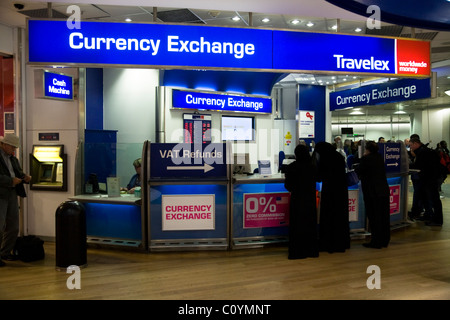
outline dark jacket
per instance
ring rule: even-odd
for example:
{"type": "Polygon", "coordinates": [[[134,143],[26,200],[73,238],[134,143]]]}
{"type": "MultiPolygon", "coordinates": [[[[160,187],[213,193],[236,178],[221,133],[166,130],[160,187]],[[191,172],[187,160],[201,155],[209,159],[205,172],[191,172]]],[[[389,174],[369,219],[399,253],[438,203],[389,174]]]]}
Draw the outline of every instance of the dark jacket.
{"type": "Polygon", "coordinates": [[[434,183],[438,180],[441,175],[440,166],[440,158],[438,153],[422,144],[419,148],[415,150],[416,157],[414,163],[410,165],[410,168],[416,169],[420,169],[419,176],[423,183],[434,183]]]}
{"type": "MultiPolygon", "coordinates": [[[[0,156],[0,198],[7,199],[13,190],[12,185],[12,178],[5,162],[4,161],[3,157],[0,156]]],[[[16,177],[21,178],[25,175],[21,167],[17,158],[13,156],[9,159],[11,159],[12,166],[14,170],[16,177]]],[[[17,194],[21,197],[26,197],[25,189],[23,183],[19,183],[21,184],[16,185],[15,189],[17,194]]]]}
{"type": "Polygon", "coordinates": [[[371,153],[367,155],[364,155],[361,159],[359,166],[355,169],[361,181],[362,192],[366,196],[380,197],[381,196],[389,196],[390,192],[389,186],[387,182],[384,163],[383,158],[379,153],[371,153]]]}

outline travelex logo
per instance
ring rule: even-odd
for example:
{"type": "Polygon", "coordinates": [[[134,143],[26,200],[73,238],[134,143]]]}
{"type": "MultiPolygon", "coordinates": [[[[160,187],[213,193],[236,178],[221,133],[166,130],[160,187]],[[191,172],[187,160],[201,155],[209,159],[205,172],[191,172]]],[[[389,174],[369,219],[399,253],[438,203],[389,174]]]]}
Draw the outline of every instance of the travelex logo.
{"type": "Polygon", "coordinates": [[[263,113],[272,113],[272,102],[270,98],[263,98],[243,96],[218,94],[199,92],[190,91],[172,90],[172,104],[174,108],[201,109],[228,111],[239,111],[263,113]]]}
{"type": "Polygon", "coordinates": [[[380,70],[388,72],[390,71],[389,66],[390,61],[386,60],[378,60],[371,56],[370,59],[366,59],[346,58],[342,55],[336,54],[332,56],[335,57],[337,62],[336,69],[355,70],[359,71],[364,70],[372,71],[376,70],[380,70]]]}

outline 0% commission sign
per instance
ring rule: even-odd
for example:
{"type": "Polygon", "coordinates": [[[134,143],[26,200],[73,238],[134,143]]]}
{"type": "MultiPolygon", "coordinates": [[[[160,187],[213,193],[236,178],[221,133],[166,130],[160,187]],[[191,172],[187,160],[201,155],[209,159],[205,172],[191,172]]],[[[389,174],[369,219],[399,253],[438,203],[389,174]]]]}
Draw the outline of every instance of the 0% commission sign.
{"type": "Polygon", "coordinates": [[[244,212],[243,216],[244,222],[244,228],[253,228],[276,227],[289,226],[289,213],[290,193],[286,192],[282,192],[280,193],[256,193],[244,194],[244,212]]]}

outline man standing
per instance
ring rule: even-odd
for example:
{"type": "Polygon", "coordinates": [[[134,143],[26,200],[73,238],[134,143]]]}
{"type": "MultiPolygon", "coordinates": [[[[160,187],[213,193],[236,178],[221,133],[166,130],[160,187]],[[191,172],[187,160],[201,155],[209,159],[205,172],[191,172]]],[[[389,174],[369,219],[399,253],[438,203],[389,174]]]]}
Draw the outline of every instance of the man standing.
{"type": "Polygon", "coordinates": [[[420,170],[419,174],[420,186],[419,197],[421,198],[425,211],[424,217],[428,226],[442,226],[443,222],[443,211],[439,193],[439,188],[440,168],[439,170],[440,160],[439,155],[422,143],[417,135],[412,135],[410,139],[410,146],[411,150],[416,156],[414,163],[409,166],[411,168],[420,170]]]}
{"type": "Polygon", "coordinates": [[[6,264],[1,260],[14,260],[17,258],[11,253],[15,245],[19,230],[19,208],[17,196],[24,197],[26,196],[23,183],[29,183],[32,177],[23,172],[18,160],[14,155],[15,150],[19,147],[19,137],[13,134],[6,134],[4,138],[0,139],[0,253],[1,257],[0,262],[0,267],[6,264]]]}

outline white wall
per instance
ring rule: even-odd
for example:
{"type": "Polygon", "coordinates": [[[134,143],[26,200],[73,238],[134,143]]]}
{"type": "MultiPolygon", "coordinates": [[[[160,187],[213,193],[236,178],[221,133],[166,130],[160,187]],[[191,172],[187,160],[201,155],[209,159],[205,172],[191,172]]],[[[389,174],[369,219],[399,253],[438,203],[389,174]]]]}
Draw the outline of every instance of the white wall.
{"type": "Polygon", "coordinates": [[[11,55],[12,55],[14,51],[13,46],[13,37],[14,31],[13,33],[13,28],[0,24],[0,40],[1,38],[0,45],[0,53],[11,55]]]}
{"type": "MultiPolygon", "coordinates": [[[[78,124],[79,114],[78,99],[76,98],[72,101],[66,101],[35,98],[34,70],[43,68],[31,67],[26,68],[26,100],[24,116],[26,120],[26,151],[23,156],[24,164],[23,166],[25,171],[30,172],[29,165],[29,155],[32,151],[33,145],[38,144],[46,145],[57,144],[63,144],[65,153],[67,154],[68,188],[67,192],[57,191],[52,191],[30,190],[27,186],[27,196],[24,200],[26,208],[24,220],[24,233],[53,237],[55,236],[55,213],[58,206],[74,194],[75,157],[78,140],[78,124]],[[38,136],[39,132],[55,132],[59,133],[60,141],[50,142],[45,142],[39,141],[38,136]]],[[[78,69],[74,68],[64,68],[57,71],[73,76],[75,81],[78,77],[78,69]]]]}
{"type": "Polygon", "coordinates": [[[426,143],[430,143],[430,147],[435,148],[437,143],[444,139],[448,144],[450,141],[450,134],[449,130],[450,124],[450,108],[444,108],[438,109],[426,110],[422,111],[420,115],[414,118],[415,126],[422,129],[420,131],[414,132],[420,135],[422,142],[426,143]]]}
{"type": "MultiPolygon", "coordinates": [[[[378,137],[383,137],[387,140],[391,139],[398,140],[403,140],[410,137],[410,123],[381,123],[377,124],[375,123],[359,124],[349,123],[347,124],[332,124],[332,140],[336,135],[341,135],[344,140],[346,139],[346,135],[341,134],[341,128],[345,128],[349,127],[353,129],[354,134],[364,135],[364,139],[378,141],[378,137]]],[[[357,137],[356,140],[362,139],[362,137],[357,137]]]]}
{"type": "Polygon", "coordinates": [[[103,90],[104,130],[117,130],[117,175],[120,179],[121,186],[126,186],[135,171],[132,165],[133,161],[142,156],[142,145],[145,140],[155,141],[155,111],[156,91],[159,81],[159,71],[152,69],[133,69],[107,68],[103,70],[103,90]]]}

